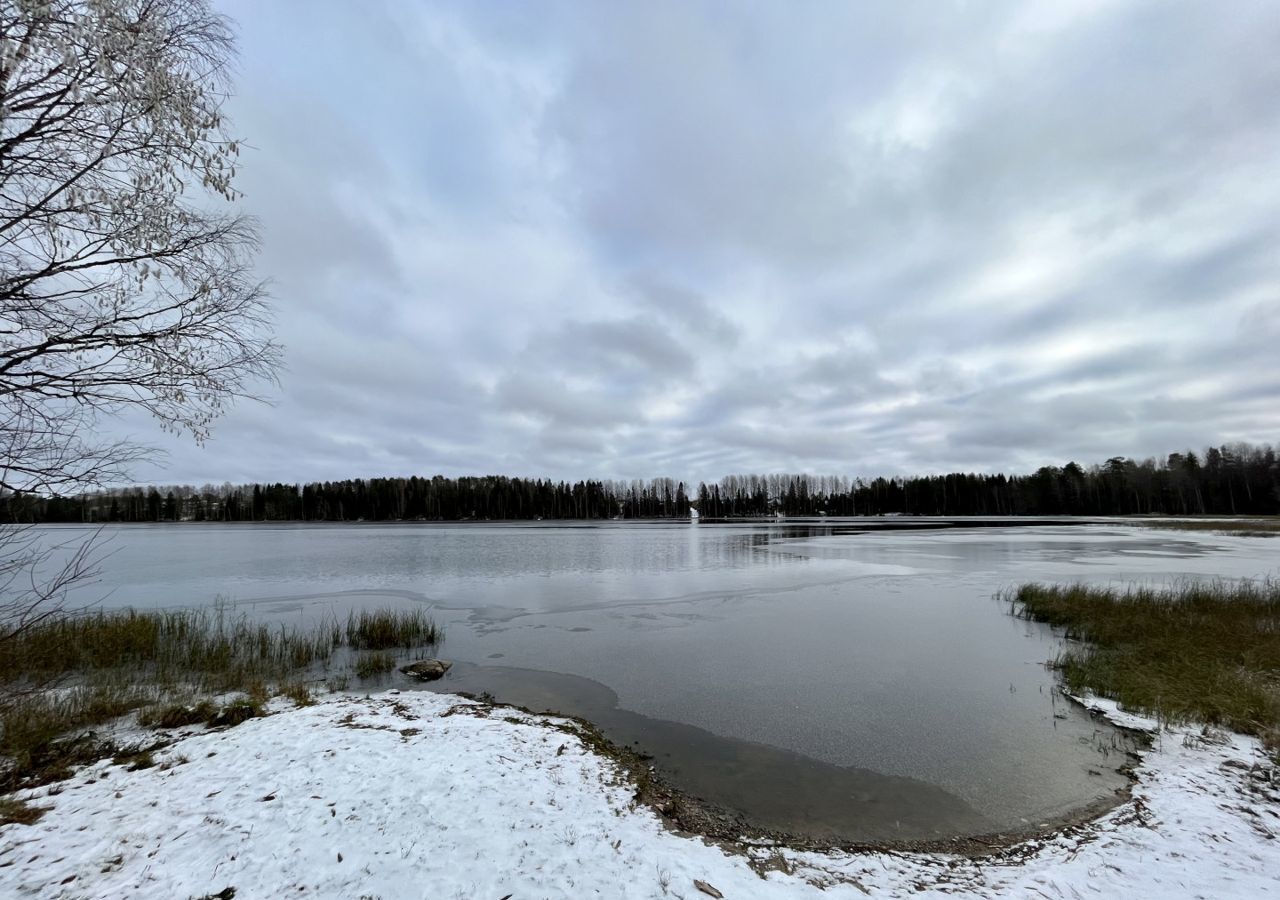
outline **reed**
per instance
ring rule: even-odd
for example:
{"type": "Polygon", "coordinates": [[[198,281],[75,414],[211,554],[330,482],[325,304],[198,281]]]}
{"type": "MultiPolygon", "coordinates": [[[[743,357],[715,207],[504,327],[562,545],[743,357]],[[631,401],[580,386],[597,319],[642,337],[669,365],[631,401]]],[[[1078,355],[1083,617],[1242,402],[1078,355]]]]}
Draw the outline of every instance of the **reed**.
{"type": "Polygon", "coordinates": [[[353,612],[349,615],[345,634],[347,643],[355,650],[383,650],[395,648],[407,648],[438,644],[442,634],[434,622],[424,610],[404,610],[396,611],[383,609],[379,610],[353,612]]]}
{"type": "Polygon", "coordinates": [[[312,665],[327,663],[335,649],[328,624],[306,628],[265,625],[220,606],[212,609],[141,611],[132,610],[106,611],[47,619],[0,642],[0,684],[38,683],[70,674],[100,673],[105,671],[133,673],[138,680],[156,684],[190,682],[212,691],[234,690],[250,680],[278,678],[312,665]]]}
{"type": "Polygon", "coordinates": [[[396,659],[394,655],[385,651],[364,651],[357,656],[354,667],[354,671],[359,678],[366,679],[381,675],[391,671],[395,667],[396,659]]]}
{"type": "Polygon", "coordinates": [[[1146,527],[1156,529],[1207,532],[1239,536],[1260,537],[1271,537],[1280,535],[1280,517],[1263,517],[1257,518],[1209,519],[1143,520],[1139,523],[1146,527]]]}
{"type": "Polygon", "coordinates": [[[1065,648],[1053,663],[1070,691],[1087,691],[1119,701],[1123,706],[1171,721],[1199,721],[1262,737],[1274,746],[1280,733],[1280,580],[1261,581],[1189,580],[1166,587],[1130,587],[1122,589],[1082,585],[1025,584],[1005,595],[1016,615],[1062,628],[1067,637],[1083,643],[1065,648]]]}
{"type": "MultiPolygon", "coordinates": [[[[0,636],[0,754],[9,761],[0,778],[0,791],[60,775],[88,757],[101,758],[103,748],[87,738],[90,729],[138,709],[141,724],[162,729],[203,723],[212,726],[233,725],[261,714],[271,694],[282,694],[301,706],[313,702],[306,679],[323,680],[331,663],[350,665],[361,679],[383,674],[396,666],[395,651],[439,644],[443,634],[425,610],[370,610],[352,614],[344,625],[333,619],[309,626],[272,625],[256,621],[223,604],[206,609],[97,611],[88,614],[53,616],[0,636]],[[215,704],[211,698],[235,693],[241,697],[215,704]]],[[[330,677],[330,683],[345,683],[345,676],[330,677]]]]}

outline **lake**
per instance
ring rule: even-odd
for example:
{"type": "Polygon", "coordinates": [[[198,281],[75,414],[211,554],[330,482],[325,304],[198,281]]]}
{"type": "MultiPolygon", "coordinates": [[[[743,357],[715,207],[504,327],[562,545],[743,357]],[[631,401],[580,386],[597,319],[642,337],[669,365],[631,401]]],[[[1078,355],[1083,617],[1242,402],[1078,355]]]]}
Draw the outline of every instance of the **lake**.
{"type": "MultiPolygon", "coordinates": [[[[447,633],[441,655],[458,662],[440,688],[492,692],[499,700],[586,716],[618,743],[635,744],[675,786],[767,829],[845,840],[921,840],[1039,826],[1085,804],[1113,795],[1124,783],[1125,737],[1057,695],[1048,662],[1062,645],[1047,627],[1015,618],[996,593],[1024,581],[1150,582],[1189,577],[1258,577],[1273,572],[1280,540],[1090,524],[877,531],[903,521],[825,520],[799,523],[624,523],[139,525],[108,528],[102,578],[73,598],[113,606],[162,607],[233,601],[254,615],[297,622],[362,606],[428,605],[447,633]]],[[[67,526],[47,529],[61,541],[83,531],[67,526]]]]}

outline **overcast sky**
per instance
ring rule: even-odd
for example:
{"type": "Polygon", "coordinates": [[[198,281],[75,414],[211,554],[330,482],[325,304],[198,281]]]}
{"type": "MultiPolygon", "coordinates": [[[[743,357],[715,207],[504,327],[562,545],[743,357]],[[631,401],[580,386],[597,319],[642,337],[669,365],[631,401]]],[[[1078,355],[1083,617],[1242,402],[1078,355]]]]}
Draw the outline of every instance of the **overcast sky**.
{"type": "Polygon", "coordinates": [[[853,475],[1034,468],[1046,463],[1147,455],[1235,440],[1276,442],[1280,429],[1280,3],[1118,2],[640,3],[304,2],[216,0],[239,27],[241,60],[231,115],[246,144],[239,185],[265,233],[260,272],[270,280],[288,367],[270,405],[242,404],[224,418],[206,447],[159,437],[145,420],[121,426],[168,451],[168,467],[139,469],[139,480],[191,483],[440,473],[710,479],[732,472],[804,471],[853,475]]]}

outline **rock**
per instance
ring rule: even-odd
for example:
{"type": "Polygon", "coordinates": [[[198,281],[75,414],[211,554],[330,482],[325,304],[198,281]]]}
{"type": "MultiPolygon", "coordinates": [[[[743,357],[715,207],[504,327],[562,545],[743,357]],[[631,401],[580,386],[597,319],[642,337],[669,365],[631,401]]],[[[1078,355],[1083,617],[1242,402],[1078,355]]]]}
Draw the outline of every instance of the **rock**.
{"type": "Polygon", "coordinates": [[[426,659],[409,664],[399,669],[402,673],[423,681],[430,681],[439,679],[451,668],[452,662],[435,659],[426,659]]]}
{"type": "Polygon", "coordinates": [[[722,899],[724,895],[717,889],[708,883],[697,879],[693,882],[696,889],[701,892],[714,898],[722,899]]]}

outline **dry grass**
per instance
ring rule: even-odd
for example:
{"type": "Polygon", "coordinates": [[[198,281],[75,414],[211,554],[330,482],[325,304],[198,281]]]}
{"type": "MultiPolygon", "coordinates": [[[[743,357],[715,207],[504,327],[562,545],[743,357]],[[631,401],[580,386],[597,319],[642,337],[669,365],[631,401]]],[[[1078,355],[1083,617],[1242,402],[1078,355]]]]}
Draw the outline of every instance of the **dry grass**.
{"type": "Polygon", "coordinates": [[[159,704],[145,708],[139,714],[139,722],[143,727],[170,729],[210,722],[218,713],[218,707],[208,700],[203,700],[193,705],[178,703],[159,704]]]}
{"type": "Polygon", "coordinates": [[[390,671],[397,660],[386,648],[411,648],[439,643],[441,632],[424,611],[369,610],[351,616],[345,628],[335,620],[310,627],[269,626],[234,613],[224,606],[206,610],[144,611],[125,610],[52,617],[0,641],[0,755],[12,762],[0,780],[0,791],[64,776],[76,764],[111,754],[92,735],[92,728],[138,709],[143,725],[166,728],[200,724],[215,726],[233,725],[259,715],[272,693],[284,694],[300,706],[314,702],[304,680],[321,679],[332,661],[351,661],[351,649],[362,651],[352,660],[359,677],[390,671]],[[236,692],[244,696],[217,706],[207,698],[236,692]]]}
{"type": "Polygon", "coordinates": [[[356,650],[406,649],[437,644],[442,637],[439,628],[424,610],[364,610],[350,615],[345,629],[333,621],[306,628],[264,625],[221,606],[206,610],[148,611],[124,610],[51,618],[0,643],[0,685],[41,683],[54,676],[124,670],[151,684],[196,684],[203,690],[215,692],[240,689],[252,682],[283,681],[299,672],[327,664],[337,649],[346,646],[356,650]]]}
{"type": "Polygon", "coordinates": [[[360,653],[355,662],[354,671],[358,678],[365,679],[384,674],[394,669],[396,664],[396,659],[393,654],[383,651],[370,651],[360,653]]]}
{"type": "Polygon", "coordinates": [[[408,648],[438,644],[442,633],[424,610],[401,611],[381,610],[370,611],[362,610],[349,615],[346,630],[346,642],[355,650],[385,650],[395,648],[408,648]]]}
{"type": "Polygon", "coordinates": [[[316,702],[309,687],[304,682],[298,681],[294,681],[283,686],[280,690],[280,694],[293,701],[297,707],[313,706],[316,702]]]}
{"type": "Polygon", "coordinates": [[[0,754],[13,762],[0,781],[0,790],[16,786],[16,781],[39,774],[39,780],[53,780],[71,767],[94,755],[101,742],[94,739],[89,729],[153,702],[157,695],[148,689],[114,681],[90,686],[81,686],[59,691],[34,692],[0,698],[0,754]]]}
{"type": "Polygon", "coordinates": [[[1274,537],[1280,534],[1280,517],[1263,517],[1258,518],[1208,519],[1148,520],[1141,520],[1138,524],[1155,529],[1207,532],[1240,536],[1274,537]]]}
{"type": "Polygon", "coordinates": [[[10,797],[0,797],[0,825],[15,824],[31,825],[38,821],[47,810],[47,808],[33,806],[26,802],[10,797]]]}
{"type": "Polygon", "coordinates": [[[150,683],[197,683],[211,691],[231,690],[254,679],[275,678],[328,661],[335,647],[333,627],[324,625],[308,629],[274,627],[231,614],[224,606],[209,610],[147,611],[122,610],[48,619],[0,644],[0,683],[36,682],[70,673],[127,671],[150,683]]]}
{"type": "Polygon", "coordinates": [[[250,695],[243,695],[232,700],[218,710],[216,714],[206,723],[213,727],[229,727],[238,725],[250,719],[265,715],[265,701],[250,695]]]}
{"type": "Polygon", "coordinates": [[[1085,646],[1064,651],[1054,663],[1068,688],[1115,699],[1129,708],[1174,721],[1203,721],[1274,741],[1280,725],[1280,580],[1260,582],[1186,582],[1167,588],[1130,588],[1122,591],[1082,585],[1060,586],[1025,584],[1007,596],[1020,616],[1063,628],[1068,636],[1085,642],[1085,646]]]}

